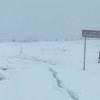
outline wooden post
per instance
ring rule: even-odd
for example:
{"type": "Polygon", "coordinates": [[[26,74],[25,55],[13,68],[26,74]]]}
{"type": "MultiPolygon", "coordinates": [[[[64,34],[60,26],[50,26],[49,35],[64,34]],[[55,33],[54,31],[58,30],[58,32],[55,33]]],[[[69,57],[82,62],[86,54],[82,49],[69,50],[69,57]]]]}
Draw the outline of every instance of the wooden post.
{"type": "Polygon", "coordinates": [[[84,72],[86,70],[85,66],[86,60],[86,38],[85,36],[84,47],[84,59],[83,70],[84,72]]]}
{"type": "Polygon", "coordinates": [[[100,51],[98,52],[99,54],[98,61],[99,59],[98,63],[100,63],[100,51]]]}
{"type": "Polygon", "coordinates": [[[22,45],[20,42],[20,55],[22,55],[23,50],[22,45]]]}

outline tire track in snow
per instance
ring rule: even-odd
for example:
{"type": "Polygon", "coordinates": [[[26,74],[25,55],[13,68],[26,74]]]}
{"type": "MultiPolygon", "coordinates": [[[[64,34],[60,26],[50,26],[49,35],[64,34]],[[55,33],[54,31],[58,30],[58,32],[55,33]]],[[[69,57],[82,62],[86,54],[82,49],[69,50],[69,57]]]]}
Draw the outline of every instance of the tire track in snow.
{"type": "Polygon", "coordinates": [[[20,56],[22,57],[18,56],[20,57],[15,57],[20,59],[23,60],[36,61],[37,62],[44,63],[52,65],[57,65],[57,62],[53,61],[45,60],[40,59],[36,57],[30,56],[20,56]]]}
{"type": "Polygon", "coordinates": [[[57,75],[57,72],[50,68],[49,69],[49,70],[52,74],[53,78],[56,80],[57,87],[62,90],[63,90],[67,93],[68,93],[72,100],[79,100],[79,98],[78,94],[69,89],[65,87],[63,81],[61,81],[57,75]]]}
{"type": "Polygon", "coordinates": [[[21,55],[23,56],[1,56],[6,59],[8,64],[13,62],[11,61],[12,57],[14,59],[19,59],[25,61],[33,61],[31,62],[35,61],[41,63],[53,65],[59,65],[57,61],[44,60],[33,56],[21,55]]]}

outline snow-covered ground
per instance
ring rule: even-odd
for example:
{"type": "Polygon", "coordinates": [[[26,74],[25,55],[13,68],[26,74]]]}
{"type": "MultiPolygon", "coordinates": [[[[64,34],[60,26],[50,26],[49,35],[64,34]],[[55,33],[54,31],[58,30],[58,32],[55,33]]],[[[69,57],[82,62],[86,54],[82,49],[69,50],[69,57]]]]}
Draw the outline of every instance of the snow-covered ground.
{"type": "Polygon", "coordinates": [[[83,67],[84,45],[84,41],[82,40],[78,40],[76,41],[66,41],[46,42],[22,43],[0,43],[0,100],[100,100],[100,64],[98,64],[98,51],[100,51],[100,40],[88,40],[87,43],[86,67],[86,71],[82,71],[83,67]]]}

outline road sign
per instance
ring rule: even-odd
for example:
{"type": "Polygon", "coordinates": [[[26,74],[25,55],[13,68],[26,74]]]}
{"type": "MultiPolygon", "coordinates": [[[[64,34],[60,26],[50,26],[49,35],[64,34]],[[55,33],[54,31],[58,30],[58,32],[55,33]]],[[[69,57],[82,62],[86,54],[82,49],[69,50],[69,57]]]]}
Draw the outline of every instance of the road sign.
{"type": "Polygon", "coordinates": [[[86,58],[86,40],[87,36],[89,38],[100,38],[100,31],[92,30],[82,30],[82,36],[85,37],[84,48],[84,62],[83,69],[85,72],[85,68],[86,58]]]}
{"type": "Polygon", "coordinates": [[[96,38],[100,38],[100,31],[90,30],[82,30],[82,36],[85,37],[96,38]]]}

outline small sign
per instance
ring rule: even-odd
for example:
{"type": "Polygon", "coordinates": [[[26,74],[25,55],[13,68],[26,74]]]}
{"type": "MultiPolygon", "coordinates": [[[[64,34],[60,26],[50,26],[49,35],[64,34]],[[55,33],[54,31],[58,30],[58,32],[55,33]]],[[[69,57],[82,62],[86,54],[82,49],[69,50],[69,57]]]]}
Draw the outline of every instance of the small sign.
{"type": "Polygon", "coordinates": [[[85,37],[96,38],[100,38],[100,31],[90,30],[82,30],[82,36],[85,37]]]}

